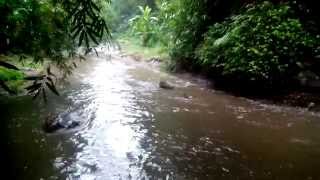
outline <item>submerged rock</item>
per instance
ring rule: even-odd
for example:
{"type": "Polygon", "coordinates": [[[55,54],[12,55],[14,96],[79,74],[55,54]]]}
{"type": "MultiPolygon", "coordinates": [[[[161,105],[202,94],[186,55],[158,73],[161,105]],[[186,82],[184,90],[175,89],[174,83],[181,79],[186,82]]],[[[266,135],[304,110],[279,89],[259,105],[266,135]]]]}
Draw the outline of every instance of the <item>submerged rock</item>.
{"type": "Polygon", "coordinates": [[[70,121],[66,124],[63,124],[60,120],[59,115],[57,115],[49,114],[46,118],[43,125],[43,130],[47,133],[53,133],[59,130],[64,129],[71,129],[76,127],[80,125],[80,123],[76,121],[70,121]]]}
{"type": "Polygon", "coordinates": [[[192,99],[194,97],[187,95],[189,94],[183,93],[183,97],[186,99],[192,99]]]}
{"type": "Polygon", "coordinates": [[[307,108],[310,110],[314,108],[316,105],[314,102],[311,102],[309,103],[307,108]]]}
{"type": "Polygon", "coordinates": [[[49,114],[45,119],[44,123],[43,124],[43,130],[48,133],[51,133],[56,131],[62,128],[65,128],[59,123],[58,118],[58,116],[57,115],[49,114]]]}
{"type": "Polygon", "coordinates": [[[159,83],[159,87],[165,89],[174,89],[175,87],[171,84],[166,81],[160,81],[159,83]]]}

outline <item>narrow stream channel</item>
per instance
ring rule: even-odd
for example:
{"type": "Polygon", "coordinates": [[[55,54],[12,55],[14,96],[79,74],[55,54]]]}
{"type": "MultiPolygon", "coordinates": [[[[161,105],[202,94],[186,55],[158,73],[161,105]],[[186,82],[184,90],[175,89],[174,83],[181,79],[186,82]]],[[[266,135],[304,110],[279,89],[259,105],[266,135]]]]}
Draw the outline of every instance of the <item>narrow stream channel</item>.
{"type": "Polygon", "coordinates": [[[2,149],[7,168],[3,169],[14,179],[39,180],[72,179],[76,180],[161,179],[167,180],[172,179],[236,179],[283,180],[320,179],[320,174],[317,168],[320,167],[320,115],[300,109],[272,106],[229,95],[208,88],[206,81],[186,75],[173,76],[162,72],[150,64],[137,62],[114,54],[110,60],[103,57],[92,57],[80,66],[61,91],[61,98],[52,96],[46,106],[38,101],[32,101],[30,97],[18,97],[4,98],[0,101],[2,149]],[[54,134],[45,134],[41,128],[41,123],[48,113],[63,113],[62,118],[80,121],[82,125],[76,129],[58,132],[54,134]],[[167,80],[177,87],[173,90],[159,89],[158,84],[161,79],[167,80]]]}

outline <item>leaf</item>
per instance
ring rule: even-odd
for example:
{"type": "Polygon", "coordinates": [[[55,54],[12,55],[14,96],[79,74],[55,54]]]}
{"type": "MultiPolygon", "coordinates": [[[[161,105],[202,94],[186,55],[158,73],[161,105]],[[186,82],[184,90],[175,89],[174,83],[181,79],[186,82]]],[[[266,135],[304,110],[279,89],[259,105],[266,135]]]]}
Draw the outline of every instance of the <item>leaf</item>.
{"type": "Polygon", "coordinates": [[[88,33],[92,41],[97,45],[99,45],[98,40],[97,42],[95,35],[97,34],[95,34],[93,29],[89,28],[89,32],[88,33]]]}
{"type": "Polygon", "coordinates": [[[85,35],[85,38],[86,48],[89,48],[90,46],[88,35],[88,31],[85,35]]]}
{"type": "Polygon", "coordinates": [[[100,12],[100,10],[97,5],[93,2],[91,0],[91,4],[92,8],[98,12],[100,12]]]}
{"type": "Polygon", "coordinates": [[[43,75],[38,75],[40,76],[29,76],[24,78],[24,80],[41,80],[45,78],[47,76],[43,75]]]}
{"type": "Polygon", "coordinates": [[[86,32],[82,31],[79,38],[79,45],[77,46],[81,46],[82,44],[82,42],[84,38],[85,33],[86,32]]]}
{"type": "Polygon", "coordinates": [[[9,63],[2,61],[0,61],[0,66],[10,69],[17,70],[21,70],[19,68],[9,63]]]}
{"type": "Polygon", "coordinates": [[[51,79],[52,81],[51,76],[52,77],[54,77],[56,81],[58,79],[56,75],[53,73],[52,72],[50,66],[47,68],[47,79],[50,80],[51,79]],[[51,77],[49,77],[50,75],[51,77]]]}
{"type": "Polygon", "coordinates": [[[99,56],[98,51],[97,52],[96,48],[93,48],[96,54],[96,56],[100,57],[99,56]]]}
{"type": "Polygon", "coordinates": [[[86,55],[90,53],[91,51],[92,53],[92,48],[88,48],[87,50],[86,48],[85,55],[86,55]]]}
{"type": "Polygon", "coordinates": [[[58,96],[60,96],[60,95],[56,88],[54,84],[49,84],[51,83],[46,82],[47,87],[55,94],[58,96]]]}
{"type": "Polygon", "coordinates": [[[41,91],[41,89],[39,89],[35,94],[32,99],[35,100],[39,95],[41,91]]]}
{"type": "Polygon", "coordinates": [[[49,65],[49,68],[48,66],[46,70],[48,75],[53,75],[51,71],[51,67],[49,65]]]}
{"type": "Polygon", "coordinates": [[[33,84],[25,88],[27,90],[37,89],[41,87],[41,83],[35,83],[37,84],[33,84]]]}
{"type": "Polygon", "coordinates": [[[38,55],[35,55],[33,59],[34,62],[36,63],[43,62],[44,58],[38,55]]]}
{"type": "Polygon", "coordinates": [[[47,103],[47,96],[44,88],[42,88],[42,93],[44,102],[47,103]]]}
{"type": "Polygon", "coordinates": [[[78,27],[77,25],[77,30],[73,33],[72,38],[75,39],[79,34],[82,29],[83,28],[79,25],[78,27]]]}
{"type": "Polygon", "coordinates": [[[19,61],[22,61],[27,58],[25,55],[20,55],[19,57],[19,61]]]}
{"type": "Polygon", "coordinates": [[[17,93],[9,88],[5,83],[6,82],[0,81],[0,86],[11,95],[16,95],[17,93]]]}
{"type": "Polygon", "coordinates": [[[51,77],[47,77],[47,79],[50,83],[55,84],[52,78],[51,77]]]}

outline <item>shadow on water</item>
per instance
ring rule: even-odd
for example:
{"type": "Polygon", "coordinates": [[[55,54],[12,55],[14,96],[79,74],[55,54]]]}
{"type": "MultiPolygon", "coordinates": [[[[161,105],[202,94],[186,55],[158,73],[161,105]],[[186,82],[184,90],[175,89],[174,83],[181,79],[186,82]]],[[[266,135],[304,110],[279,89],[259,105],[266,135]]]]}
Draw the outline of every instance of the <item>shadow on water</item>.
{"type": "Polygon", "coordinates": [[[207,82],[187,75],[172,76],[159,71],[152,65],[121,58],[116,54],[111,61],[104,61],[103,58],[91,57],[91,61],[86,62],[79,67],[63,89],[59,98],[52,97],[47,106],[43,106],[40,102],[32,102],[29,97],[7,98],[1,99],[1,119],[4,124],[1,128],[3,150],[6,158],[8,173],[12,175],[12,179],[79,179],[83,180],[128,179],[288,179],[320,179],[316,167],[320,166],[320,136],[318,132],[320,128],[319,115],[300,109],[266,105],[222,93],[206,87],[207,82]],[[41,129],[41,123],[49,112],[66,113],[62,118],[81,121],[82,127],[72,130],[61,131],[53,134],[45,134],[41,129]],[[161,79],[166,79],[177,87],[173,90],[158,89],[158,84],[161,79]]]}

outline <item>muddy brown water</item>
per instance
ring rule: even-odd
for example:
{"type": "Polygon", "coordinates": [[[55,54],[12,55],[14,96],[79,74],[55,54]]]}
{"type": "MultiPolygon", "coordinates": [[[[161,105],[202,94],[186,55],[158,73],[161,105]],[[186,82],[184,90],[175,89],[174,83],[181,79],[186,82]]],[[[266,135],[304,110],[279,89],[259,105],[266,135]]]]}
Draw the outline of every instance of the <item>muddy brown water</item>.
{"type": "Polygon", "coordinates": [[[33,101],[28,97],[1,98],[1,137],[3,173],[11,175],[11,179],[41,180],[72,179],[78,180],[159,179],[238,179],[283,180],[320,179],[320,115],[301,109],[268,105],[216,91],[207,87],[208,82],[185,74],[173,76],[160,71],[153,65],[112,55],[111,61],[101,57],[92,57],[80,66],[61,91],[62,97],[50,97],[49,102],[45,107],[40,101],[33,101]],[[61,113],[64,119],[80,121],[82,126],[72,130],[62,131],[52,134],[45,134],[41,128],[41,122],[49,112],[61,113]],[[158,89],[159,80],[167,80],[177,87],[173,90],[158,89]]]}

